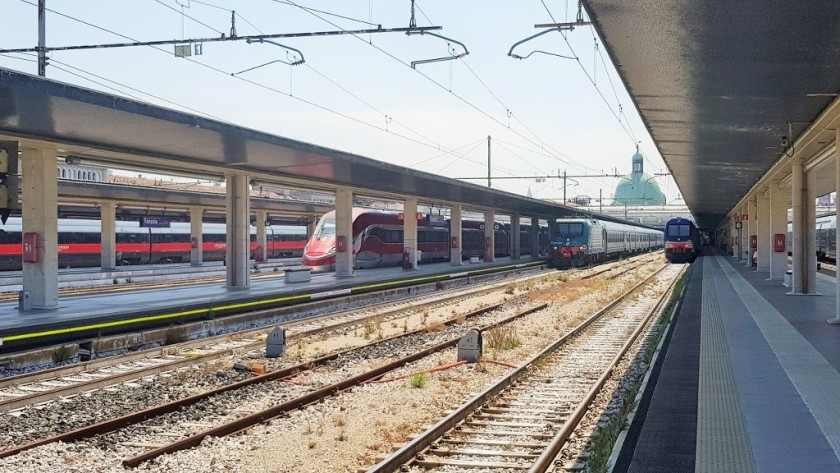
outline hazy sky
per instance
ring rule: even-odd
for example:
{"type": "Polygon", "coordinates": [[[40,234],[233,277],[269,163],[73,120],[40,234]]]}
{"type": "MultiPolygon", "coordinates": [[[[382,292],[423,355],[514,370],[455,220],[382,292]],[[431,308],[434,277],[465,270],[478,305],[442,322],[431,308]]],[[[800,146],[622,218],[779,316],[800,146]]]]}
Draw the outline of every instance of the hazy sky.
{"type": "MultiPolygon", "coordinates": [[[[235,76],[230,74],[276,60],[288,61],[287,51],[277,46],[242,42],[204,43],[202,55],[186,59],[174,57],[172,46],[52,52],[48,78],[129,96],[166,107],[180,109],[279,135],[449,177],[486,176],[487,136],[493,136],[493,176],[531,176],[560,173],[589,174],[618,169],[619,174],[630,173],[630,156],[635,152],[634,135],[641,143],[647,173],[665,171],[665,166],[602,46],[598,56],[593,28],[580,27],[567,35],[578,61],[538,53],[523,61],[506,56],[512,44],[538,32],[533,24],[553,21],[540,0],[498,2],[417,0],[417,26],[442,25],[441,34],[465,44],[470,53],[464,59],[409,67],[410,61],[447,56],[448,42],[429,36],[407,36],[401,33],[281,39],[275,41],[301,50],[307,63],[293,67],[278,62],[235,76]],[[609,107],[584,72],[595,80],[609,107]],[[610,111],[618,111],[627,132],[610,111]]],[[[123,42],[127,39],[66,18],[61,13],[139,41],[230,35],[230,8],[236,9],[236,34],[282,33],[371,28],[365,21],[387,28],[408,27],[411,3],[407,0],[284,1],[272,0],[137,0],[131,1],[77,0],[48,0],[47,46],[123,42]],[[303,9],[299,6],[344,16],[348,19],[303,9]],[[182,16],[181,11],[204,24],[182,16]]],[[[37,41],[37,0],[3,0],[4,31],[0,48],[34,47],[37,41]]],[[[494,180],[493,187],[544,198],[562,197],[561,180],[494,180]]],[[[570,180],[568,195],[611,196],[619,178],[570,180]]],[[[560,33],[552,32],[515,49],[522,57],[534,49],[570,57],[572,53],[560,33]]],[[[557,22],[575,18],[577,1],[544,0],[557,22]]],[[[0,66],[35,74],[38,70],[34,62],[0,56],[0,66]]],[[[678,197],[678,189],[670,177],[657,178],[669,203],[678,197]]],[[[15,55],[30,61],[33,56],[15,55]]]]}

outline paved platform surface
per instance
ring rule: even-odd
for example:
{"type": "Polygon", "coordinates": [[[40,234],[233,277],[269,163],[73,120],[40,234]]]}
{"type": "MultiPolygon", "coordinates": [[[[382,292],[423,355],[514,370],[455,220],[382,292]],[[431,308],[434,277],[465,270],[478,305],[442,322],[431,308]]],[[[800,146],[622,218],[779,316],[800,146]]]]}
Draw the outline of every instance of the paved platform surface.
{"type": "Polygon", "coordinates": [[[618,472],[829,472],[840,473],[840,327],[825,323],[835,313],[835,279],[819,273],[817,286],[820,296],[790,296],[779,281],[767,281],[768,274],[754,272],[730,257],[705,253],[693,267],[685,299],[669,336],[667,352],[655,364],[649,385],[614,470],[618,472]]]}
{"type": "Polygon", "coordinates": [[[310,282],[288,284],[281,278],[252,279],[250,287],[231,289],[220,283],[212,283],[165,289],[144,290],[87,296],[69,297],[60,300],[56,310],[19,312],[16,302],[0,304],[0,340],[12,341],[21,334],[31,334],[39,331],[50,331],[70,327],[78,327],[99,323],[136,318],[140,315],[161,314],[155,317],[166,317],[168,312],[188,311],[195,307],[225,308],[238,303],[253,304],[254,308],[260,308],[259,301],[274,301],[287,296],[311,294],[316,299],[354,292],[356,288],[364,288],[397,280],[408,280],[441,275],[462,276],[466,272],[474,272],[518,264],[526,264],[541,261],[525,257],[513,262],[508,258],[499,258],[494,262],[453,266],[449,263],[425,264],[413,271],[406,271],[399,267],[359,270],[351,278],[337,278],[334,273],[313,273],[310,282]]]}

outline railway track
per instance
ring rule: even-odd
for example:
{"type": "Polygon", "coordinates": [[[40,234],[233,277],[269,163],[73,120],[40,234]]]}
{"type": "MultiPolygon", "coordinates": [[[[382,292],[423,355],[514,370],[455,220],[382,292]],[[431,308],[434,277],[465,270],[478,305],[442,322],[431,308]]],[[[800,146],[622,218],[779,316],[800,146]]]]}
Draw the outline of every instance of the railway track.
{"type": "Polygon", "coordinates": [[[661,310],[673,284],[682,270],[682,266],[666,265],[619,297],[515,370],[476,396],[419,436],[370,469],[369,473],[400,471],[438,471],[450,473],[461,471],[519,471],[542,472],[554,468],[557,455],[582,418],[614,367],[656,314],[661,310]]]}
{"type": "MultiPolygon", "coordinates": [[[[0,412],[11,411],[30,405],[49,401],[157,374],[207,362],[235,354],[246,354],[263,349],[265,339],[272,326],[178,343],[160,348],[141,351],[119,357],[108,358],[0,379],[0,412]]],[[[515,284],[546,277],[545,273],[518,278],[514,281],[505,281],[489,284],[481,288],[457,289],[441,291],[407,300],[386,302],[363,308],[336,313],[331,313],[281,324],[286,329],[288,341],[341,329],[373,319],[385,322],[414,315],[420,312],[454,303],[460,299],[480,296],[515,284]]],[[[609,277],[614,278],[634,268],[634,264],[627,263],[600,270],[594,275],[599,275],[614,269],[621,269],[609,277]]],[[[593,277],[584,270],[581,279],[593,277]]],[[[267,309],[267,317],[273,309],[267,309]]]]}
{"type": "MultiPolygon", "coordinates": [[[[174,401],[88,426],[48,437],[0,452],[0,458],[8,457],[29,449],[60,441],[67,442],[88,439],[95,444],[101,445],[101,435],[114,435],[113,441],[125,447],[146,448],[152,445],[148,442],[125,440],[136,436],[147,436],[147,431],[170,427],[163,437],[188,437],[181,442],[189,441],[196,428],[208,425],[214,421],[213,405],[224,406],[235,398],[237,406],[244,403],[243,399],[256,398],[254,405],[260,406],[265,404],[266,393],[273,393],[280,399],[291,397],[296,399],[271,408],[279,413],[339,392],[344,385],[351,386],[426,355],[444,349],[457,343],[459,337],[437,344],[420,352],[410,348],[412,355],[378,366],[371,371],[337,383],[337,387],[332,385],[321,389],[302,388],[294,383],[275,383],[278,381],[298,376],[317,367],[326,365],[364,350],[390,351],[386,346],[402,339],[424,337],[433,339],[444,335],[420,329],[374,342],[364,346],[347,349],[265,374],[174,401]],[[210,418],[186,423],[158,418],[169,416],[177,418],[194,405],[202,405],[197,409],[201,417],[209,414],[210,418]]],[[[235,431],[242,430],[254,416],[260,417],[255,422],[265,420],[265,411],[240,406],[232,415],[239,418],[231,423],[227,423],[214,430],[212,435],[219,436],[224,429],[238,426],[235,431]],[[254,414],[241,417],[245,411],[254,414]]],[[[458,315],[447,321],[445,325],[454,326],[498,308],[493,306],[458,315]]],[[[544,304],[534,306],[500,322],[508,321],[544,308],[544,304]]],[[[461,332],[466,328],[455,330],[461,332]]]]}
{"type": "MultiPolygon", "coordinates": [[[[221,335],[199,340],[186,342],[115,358],[110,358],[33,374],[10,377],[0,381],[0,412],[16,410],[31,404],[44,402],[129,381],[211,361],[235,354],[243,356],[264,349],[266,336],[274,327],[263,328],[232,334],[221,335]]],[[[369,307],[338,313],[327,314],[307,319],[281,324],[287,331],[287,340],[291,341],[341,329],[373,319],[384,322],[411,316],[423,311],[453,304],[466,297],[473,297],[491,292],[511,283],[508,281],[477,289],[448,291],[395,302],[388,302],[369,307]]]]}
{"type": "MultiPolygon", "coordinates": [[[[323,387],[315,397],[303,402],[309,402],[321,395],[328,396],[342,390],[343,376],[339,376],[335,383],[325,386],[321,380],[307,390],[295,381],[278,381],[291,376],[296,372],[305,372],[324,363],[334,367],[337,359],[367,348],[355,348],[296,365],[286,367],[276,372],[246,380],[191,396],[187,399],[179,400],[135,412],[119,417],[47,438],[43,438],[36,442],[23,445],[24,441],[13,441],[8,446],[22,445],[3,452],[0,457],[10,456],[27,449],[60,441],[74,442],[65,446],[50,447],[46,451],[51,451],[55,448],[61,450],[68,448],[75,452],[88,451],[107,451],[111,460],[127,458],[126,465],[131,464],[131,459],[151,453],[148,449],[166,448],[165,441],[170,439],[181,438],[179,448],[186,448],[182,442],[195,442],[209,435],[224,435],[215,428],[226,429],[225,424],[217,425],[220,421],[229,415],[240,419],[244,417],[256,422],[261,422],[268,418],[264,412],[253,409],[269,404],[278,409],[277,402],[290,398],[299,399],[312,394],[312,389],[323,387]],[[116,459],[114,446],[119,453],[116,459]]],[[[520,284],[519,288],[524,288],[530,291],[545,289],[545,285],[568,280],[561,274],[553,272],[518,279],[514,281],[508,280],[497,284],[497,290],[520,284]],[[538,282],[536,287],[532,281],[522,285],[522,280],[533,281],[548,276],[546,280],[538,282]]],[[[47,410],[49,418],[55,419],[55,415],[63,416],[62,411],[61,403],[52,403],[53,407],[47,410]]],[[[294,403],[284,403],[278,408],[282,411],[297,408],[294,403]]],[[[392,357],[396,354],[389,349],[384,351],[379,351],[377,356],[392,357]]],[[[150,387],[158,384],[147,380],[139,381],[125,385],[146,384],[150,387]]],[[[571,279],[578,279],[586,275],[586,270],[569,275],[571,279]]],[[[312,328],[317,328],[323,321],[314,323],[301,321],[300,326],[308,325],[312,328]]],[[[356,355],[362,366],[368,363],[368,355],[360,356],[356,355]]],[[[417,356],[415,347],[410,345],[410,355],[417,356]]],[[[460,335],[448,341],[450,345],[460,339],[460,335]]],[[[457,316],[453,318],[462,323],[465,316],[457,316]]],[[[10,425],[25,425],[10,419],[10,425]]],[[[36,457],[45,453],[40,448],[36,457]]],[[[90,399],[98,398],[99,394],[94,394],[90,399]]],[[[628,266],[639,266],[628,261],[628,266]]],[[[188,367],[175,371],[192,370],[188,367]]],[[[114,399],[115,394],[103,399],[114,399]]],[[[240,426],[237,431],[249,428],[240,426]]],[[[355,366],[358,362],[351,362],[350,366],[355,366]]],[[[437,297],[441,293],[435,293],[432,297],[437,297]]],[[[322,369],[317,369],[317,373],[322,373],[322,369]]],[[[116,388],[108,390],[116,393],[116,388]]],[[[322,319],[331,318],[323,315],[322,319]]],[[[27,460],[12,460],[16,462],[27,460]]],[[[208,373],[213,376],[212,370],[208,373]]],[[[30,426],[35,424],[24,424],[30,426]]]]}

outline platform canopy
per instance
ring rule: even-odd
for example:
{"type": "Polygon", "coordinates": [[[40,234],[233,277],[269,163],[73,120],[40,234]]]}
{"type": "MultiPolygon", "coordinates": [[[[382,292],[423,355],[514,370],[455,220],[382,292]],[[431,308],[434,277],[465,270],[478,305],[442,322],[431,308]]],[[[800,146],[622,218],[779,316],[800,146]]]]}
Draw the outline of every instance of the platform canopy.
{"type": "Polygon", "coordinates": [[[584,4],[646,125],[699,226],[712,230],[782,154],[781,137],[797,138],[835,98],[840,88],[840,2],[833,0],[779,0],[711,2],[707,0],[584,0],[584,4]]]}
{"type": "MultiPolygon", "coordinates": [[[[160,172],[166,170],[223,176],[229,172],[243,172],[254,178],[312,189],[332,190],[341,186],[349,187],[360,193],[393,197],[416,196],[422,202],[439,204],[458,203],[477,209],[494,208],[500,213],[519,213],[524,216],[548,218],[586,215],[585,211],[398,166],[357,155],[269,134],[104,93],[5,69],[0,69],[0,139],[21,139],[24,144],[57,146],[60,155],[79,156],[81,161],[107,159],[117,164],[147,165],[160,172]]],[[[606,220],[625,222],[620,219],[604,216],[606,220]]]]}

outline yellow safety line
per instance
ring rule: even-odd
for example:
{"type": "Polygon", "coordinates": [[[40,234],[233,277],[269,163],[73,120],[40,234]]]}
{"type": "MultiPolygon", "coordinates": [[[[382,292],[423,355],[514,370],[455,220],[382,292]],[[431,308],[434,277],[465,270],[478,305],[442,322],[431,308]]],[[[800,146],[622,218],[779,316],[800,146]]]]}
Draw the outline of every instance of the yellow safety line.
{"type": "MultiPolygon", "coordinates": [[[[311,299],[312,294],[305,294],[232,304],[222,306],[155,315],[87,325],[13,335],[0,338],[0,342],[8,342],[92,330],[114,327],[124,325],[163,320],[172,318],[189,316],[219,311],[248,308],[263,305],[307,299],[311,299]]],[[[447,275],[440,275],[400,280],[354,287],[350,288],[351,293],[355,291],[361,291],[392,286],[400,284],[446,279],[447,275]]],[[[538,261],[524,264],[523,266],[515,265],[509,265],[468,271],[466,276],[493,271],[497,271],[521,267],[537,265],[543,263],[538,261]]]]}

